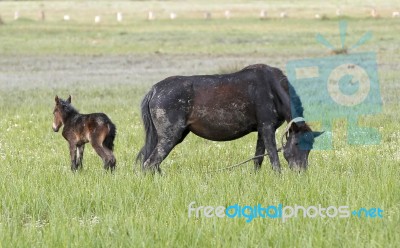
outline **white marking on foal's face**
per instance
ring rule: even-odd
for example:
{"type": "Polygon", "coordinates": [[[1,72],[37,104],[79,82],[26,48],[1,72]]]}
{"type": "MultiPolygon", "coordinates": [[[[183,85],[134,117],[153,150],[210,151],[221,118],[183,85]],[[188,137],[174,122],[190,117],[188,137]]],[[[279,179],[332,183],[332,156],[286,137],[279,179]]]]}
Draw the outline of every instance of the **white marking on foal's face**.
{"type": "Polygon", "coordinates": [[[52,129],[53,127],[53,131],[57,132],[58,130],[57,124],[53,122],[52,129]]]}

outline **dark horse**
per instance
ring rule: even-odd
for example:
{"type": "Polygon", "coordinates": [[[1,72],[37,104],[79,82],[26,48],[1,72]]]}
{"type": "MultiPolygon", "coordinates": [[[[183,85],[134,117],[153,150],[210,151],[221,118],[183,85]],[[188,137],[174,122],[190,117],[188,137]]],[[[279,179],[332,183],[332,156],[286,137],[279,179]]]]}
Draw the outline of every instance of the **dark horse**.
{"type": "MultiPolygon", "coordinates": [[[[270,161],[274,170],[280,171],[280,165],[275,137],[275,132],[286,120],[289,124],[282,138],[287,138],[282,148],[290,167],[296,169],[306,169],[308,162],[308,156],[314,142],[314,137],[320,136],[321,132],[313,132],[303,118],[303,109],[300,99],[282,71],[276,68],[261,64],[247,66],[238,72],[228,74],[216,75],[176,76],[167,78],[156,84],[152,88],[144,98],[141,104],[142,117],[146,133],[145,144],[136,158],[141,162],[143,170],[160,171],[160,164],[177,144],[183,141],[190,131],[205,139],[217,141],[228,141],[237,139],[251,132],[258,132],[258,136],[255,155],[261,155],[267,150],[270,161]]],[[[256,170],[261,167],[263,157],[259,157],[254,160],[256,170]]]]}
{"type": "Polygon", "coordinates": [[[116,160],[113,154],[114,141],[116,134],[116,127],[106,115],[102,113],[80,114],[71,104],[71,95],[67,100],[63,100],[55,96],[55,102],[56,104],[53,112],[54,116],[53,128],[54,132],[58,132],[59,128],[64,125],[62,133],[63,137],[68,141],[69,145],[71,160],[71,170],[76,171],[82,164],[84,148],[86,143],[90,142],[97,153],[102,159],[104,164],[104,168],[113,171],[116,165],[116,160]]]}

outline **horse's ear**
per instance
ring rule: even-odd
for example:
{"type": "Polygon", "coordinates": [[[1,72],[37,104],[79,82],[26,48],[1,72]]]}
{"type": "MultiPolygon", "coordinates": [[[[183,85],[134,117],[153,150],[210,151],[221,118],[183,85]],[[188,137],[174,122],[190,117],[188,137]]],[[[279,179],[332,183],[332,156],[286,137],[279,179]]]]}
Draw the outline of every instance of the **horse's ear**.
{"type": "Polygon", "coordinates": [[[291,125],[291,129],[296,132],[300,131],[306,129],[304,130],[308,130],[306,128],[306,122],[302,121],[298,122],[293,122],[291,125]]]}
{"type": "Polygon", "coordinates": [[[325,132],[323,131],[321,132],[313,132],[313,134],[314,138],[315,138],[323,134],[325,132]]]}
{"type": "Polygon", "coordinates": [[[55,102],[58,103],[59,102],[59,98],[57,94],[55,97],[55,102]]]}
{"type": "Polygon", "coordinates": [[[71,96],[70,94],[67,100],[68,103],[71,103],[71,96]]]}

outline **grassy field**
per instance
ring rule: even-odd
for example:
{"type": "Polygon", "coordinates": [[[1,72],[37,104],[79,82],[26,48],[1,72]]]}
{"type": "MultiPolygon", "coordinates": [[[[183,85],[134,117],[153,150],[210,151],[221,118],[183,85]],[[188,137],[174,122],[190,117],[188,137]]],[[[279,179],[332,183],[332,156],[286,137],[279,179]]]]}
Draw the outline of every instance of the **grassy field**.
{"type": "MultiPolygon", "coordinates": [[[[172,74],[214,73],[232,70],[251,63],[268,63],[285,69],[285,64],[293,59],[329,56],[331,51],[315,41],[315,33],[321,33],[336,46],[340,46],[338,18],[333,15],[327,20],[308,18],[313,9],[336,9],[334,4],[316,5],[303,10],[300,3],[273,2],[268,6],[278,13],[281,9],[298,11],[298,16],[286,19],[272,18],[261,22],[255,15],[264,4],[235,1],[233,9],[242,10],[237,18],[202,20],[202,12],[209,9],[221,11],[229,4],[167,3],[156,2],[68,3],[67,2],[0,2],[0,13],[4,21],[0,31],[0,247],[256,247],[399,247],[400,205],[400,147],[399,114],[400,74],[399,19],[385,17],[374,19],[363,16],[367,7],[362,6],[363,13],[345,18],[348,22],[346,44],[350,47],[367,31],[373,32],[373,39],[353,52],[373,51],[377,53],[380,87],[384,109],[379,115],[360,117],[360,125],[377,128],[381,135],[381,144],[373,146],[352,146],[346,143],[346,119],[336,119],[333,126],[334,150],[311,151],[309,171],[298,174],[288,169],[286,161],[281,157],[283,171],[281,175],[273,173],[267,160],[259,173],[254,173],[252,165],[248,164],[231,171],[209,172],[250,158],[255,151],[256,135],[252,134],[238,140],[226,143],[206,141],[191,134],[183,143],[176,147],[162,164],[163,176],[143,176],[134,165],[135,156],[143,144],[144,135],[139,110],[140,100],[152,84],[172,74]],[[73,104],[84,113],[101,111],[110,116],[118,130],[115,147],[118,170],[112,175],[103,171],[100,159],[89,145],[85,151],[84,169],[74,174],[70,170],[67,144],[60,134],[51,130],[54,99],[56,94],[62,97],[73,96],[73,104]],[[244,218],[188,218],[188,204],[196,202],[195,206],[264,205],[349,206],[351,210],[362,208],[382,208],[384,218],[293,218],[284,223],[279,219],[255,219],[247,224],[244,218]],[[118,25],[111,14],[122,7],[134,15],[157,7],[164,17],[150,22],[133,15],[118,25]],[[67,10],[79,12],[82,5],[87,6],[78,19],[67,23],[57,18],[67,10]],[[170,10],[190,10],[201,18],[187,15],[172,21],[166,17],[170,10]],[[41,6],[58,11],[44,22],[37,20],[37,12],[41,6]],[[86,14],[96,15],[98,9],[109,16],[96,26],[86,14]],[[13,22],[12,15],[16,8],[30,15],[13,22]]],[[[387,0],[382,8],[387,13],[397,3],[387,0]]],[[[354,8],[361,1],[353,1],[354,8]]],[[[314,123],[315,130],[321,125],[314,123]]]]}

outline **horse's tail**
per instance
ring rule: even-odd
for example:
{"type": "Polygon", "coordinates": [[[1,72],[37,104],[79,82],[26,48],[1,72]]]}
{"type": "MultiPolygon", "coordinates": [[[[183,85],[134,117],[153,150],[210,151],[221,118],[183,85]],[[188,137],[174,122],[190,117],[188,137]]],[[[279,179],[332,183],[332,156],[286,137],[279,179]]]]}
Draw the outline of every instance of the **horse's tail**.
{"type": "Polygon", "coordinates": [[[149,102],[153,96],[154,90],[155,89],[151,89],[146,95],[142,101],[141,104],[141,114],[145,130],[145,143],[144,145],[141,149],[136,158],[136,162],[140,162],[143,167],[144,162],[149,158],[149,157],[156,146],[158,141],[157,137],[157,133],[150,113],[149,102]]]}
{"type": "Polygon", "coordinates": [[[103,142],[103,146],[104,146],[113,151],[114,145],[114,140],[116,136],[116,126],[112,123],[110,122],[109,124],[108,122],[109,132],[105,138],[103,142]]]}

